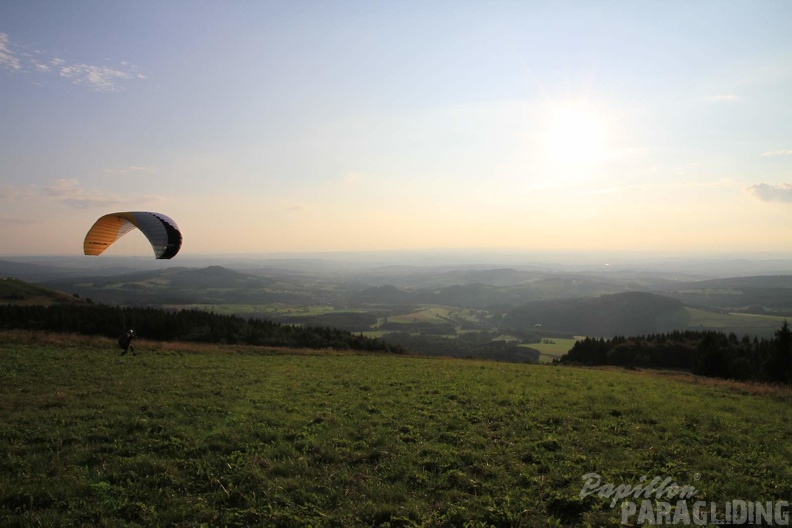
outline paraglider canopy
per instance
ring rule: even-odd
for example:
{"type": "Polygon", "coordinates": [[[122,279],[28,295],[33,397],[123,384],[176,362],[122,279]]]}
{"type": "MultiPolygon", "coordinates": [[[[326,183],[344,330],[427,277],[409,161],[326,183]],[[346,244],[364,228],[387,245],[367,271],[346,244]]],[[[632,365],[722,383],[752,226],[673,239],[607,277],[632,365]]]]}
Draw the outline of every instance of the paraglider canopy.
{"type": "Polygon", "coordinates": [[[137,211],[139,212],[118,212],[105,215],[98,219],[86,235],[84,242],[84,255],[100,255],[117,240],[127,233],[136,228],[144,234],[150,243],[157,259],[169,259],[174,257],[182,246],[182,234],[175,221],[161,213],[137,211]]]}

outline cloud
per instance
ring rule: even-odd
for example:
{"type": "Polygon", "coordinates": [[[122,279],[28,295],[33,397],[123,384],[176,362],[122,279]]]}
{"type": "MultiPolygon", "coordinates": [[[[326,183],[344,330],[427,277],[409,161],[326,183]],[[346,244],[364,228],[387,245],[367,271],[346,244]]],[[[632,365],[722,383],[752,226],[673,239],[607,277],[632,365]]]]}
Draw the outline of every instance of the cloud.
{"type": "Polygon", "coordinates": [[[718,95],[715,95],[702,98],[704,102],[711,103],[726,103],[733,102],[738,100],[738,96],[731,94],[722,94],[718,95]]]}
{"type": "Polygon", "coordinates": [[[99,66],[84,64],[72,64],[61,67],[58,73],[62,77],[70,79],[75,84],[83,84],[87,85],[96,91],[114,91],[119,89],[119,81],[132,78],[132,74],[122,70],[99,66]]]}
{"type": "Polygon", "coordinates": [[[769,202],[779,202],[792,203],[792,184],[788,183],[783,183],[776,185],[761,183],[746,188],[747,192],[762,201],[769,202]]]}
{"type": "Polygon", "coordinates": [[[33,224],[34,222],[33,220],[20,218],[10,217],[0,217],[0,225],[24,225],[33,224]]]}
{"type": "Polygon", "coordinates": [[[0,201],[5,201],[10,202],[17,201],[26,197],[30,195],[30,193],[26,192],[24,188],[8,185],[0,186],[0,201]]]}
{"type": "Polygon", "coordinates": [[[51,71],[51,67],[49,65],[35,61],[31,61],[33,67],[37,72],[44,73],[51,71]]]}
{"type": "Polygon", "coordinates": [[[582,190],[583,194],[609,194],[633,191],[649,191],[669,189],[708,189],[731,188],[735,187],[735,183],[730,180],[722,179],[724,180],[704,181],[695,181],[691,180],[665,183],[638,183],[619,186],[582,190]]]}
{"type": "Polygon", "coordinates": [[[8,35],[4,33],[0,33],[0,67],[13,70],[18,70],[21,68],[20,61],[16,54],[10,47],[8,35]]]}
{"type": "Polygon", "coordinates": [[[98,191],[87,191],[81,187],[77,179],[59,179],[50,185],[42,186],[37,188],[40,195],[51,198],[59,202],[74,208],[83,209],[95,206],[120,203],[120,200],[106,193],[98,191]]]}
{"type": "Polygon", "coordinates": [[[760,156],[764,157],[783,156],[792,155],[792,150],[779,150],[777,151],[771,151],[765,152],[760,154],[760,156]]]}
{"type": "Polygon", "coordinates": [[[154,168],[139,166],[126,166],[128,167],[113,168],[109,168],[103,169],[103,172],[110,174],[116,174],[120,175],[132,173],[147,173],[154,174],[157,172],[154,168]]]}
{"type": "Polygon", "coordinates": [[[98,65],[72,62],[59,57],[47,57],[44,52],[38,51],[33,55],[16,51],[7,33],[0,33],[0,68],[32,75],[56,75],[61,78],[67,79],[74,84],[85,86],[94,91],[103,92],[120,91],[124,84],[134,79],[146,79],[146,76],[139,72],[137,67],[127,62],[122,62],[118,65],[98,65]]]}
{"type": "Polygon", "coordinates": [[[149,195],[123,196],[100,190],[87,190],[81,186],[79,180],[72,178],[55,180],[51,183],[46,185],[33,185],[21,187],[9,186],[0,187],[0,200],[17,202],[21,200],[31,200],[37,198],[52,201],[76,209],[120,207],[131,202],[142,204],[152,204],[166,201],[164,197],[156,195],[149,195]]]}

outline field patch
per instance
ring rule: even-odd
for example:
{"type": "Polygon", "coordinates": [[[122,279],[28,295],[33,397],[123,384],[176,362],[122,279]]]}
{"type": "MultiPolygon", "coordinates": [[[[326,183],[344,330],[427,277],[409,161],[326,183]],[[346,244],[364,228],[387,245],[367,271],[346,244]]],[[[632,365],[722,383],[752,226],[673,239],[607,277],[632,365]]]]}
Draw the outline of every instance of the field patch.
{"type": "Polygon", "coordinates": [[[574,345],[577,339],[563,338],[557,338],[542,338],[541,343],[533,343],[525,345],[540,352],[540,361],[544,363],[549,362],[562,356],[568,352],[574,345]]]}
{"type": "Polygon", "coordinates": [[[437,306],[424,306],[408,314],[397,315],[388,317],[388,322],[401,324],[422,323],[443,324],[448,322],[449,318],[449,313],[453,310],[452,308],[437,306]]]}
{"type": "Polygon", "coordinates": [[[739,336],[746,335],[764,337],[768,338],[773,336],[775,332],[787,318],[779,316],[738,313],[728,313],[691,308],[685,308],[690,315],[689,328],[693,330],[714,330],[728,332],[733,332],[739,336]]]}

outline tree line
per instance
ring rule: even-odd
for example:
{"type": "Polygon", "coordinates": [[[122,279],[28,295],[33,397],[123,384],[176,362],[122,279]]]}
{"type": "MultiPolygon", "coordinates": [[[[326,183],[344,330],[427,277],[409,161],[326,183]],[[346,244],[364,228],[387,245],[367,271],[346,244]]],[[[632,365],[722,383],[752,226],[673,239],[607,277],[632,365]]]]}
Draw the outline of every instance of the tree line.
{"type": "Polygon", "coordinates": [[[264,320],[250,319],[198,310],[169,311],[158,308],[119,307],[99,304],[42,306],[5,304],[0,306],[0,329],[30,329],[117,337],[121,331],[132,328],[142,338],[155,340],[257,345],[281,347],[322,349],[326,348],[395,353],[405,352],[400,346],[387,343],[382,340],[328,327],[306,327],[282,324],[264,320]]]}
{"type": "Polygon", "coordinates": [[[576,342],[569,352],[556,361],[561,364],[610,365],[629,367],[669,368],[688,370],[698,375],[740,380],[750,380],[792,384],[792,331],[785,320],[772,339],[745,336],[739,339],[736,334],[711,331],[675,331],[670,333],[631,337],[616,336],[611,339],[589,338],[576,342]]]}

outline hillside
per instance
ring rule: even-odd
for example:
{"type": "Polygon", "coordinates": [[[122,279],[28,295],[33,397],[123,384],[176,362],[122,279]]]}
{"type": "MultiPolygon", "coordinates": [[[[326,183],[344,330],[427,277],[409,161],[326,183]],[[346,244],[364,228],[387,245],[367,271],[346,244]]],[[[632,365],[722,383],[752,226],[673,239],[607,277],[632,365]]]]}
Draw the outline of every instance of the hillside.
{"type": "Polygon", "coordinates": [[[393,347],[380,339],[368,337],[335,328],[309,327],[281,324],[265,320],[247,319],[236,316],[216,314],[205,310],[187,310],[171,311],[147,308],[127,308],[90,303],[85,303],[78,307],[59,304],[44,305],[0,305],[0,329],[14,329],[72,333],[97,336],[116,336],[123,330],[133,328],[138,336],[150,339],[189,342],[220,343],[234,343],[299,348],[379,351],[388,353],[403,352],[397,345],[393,347]]]}
{"type": "Polygon", "coordinates": [[[239,302],[255,303],[303,301],[307,298],[299,289],[286,285],[274,290],[270,288],[274,281],[270,278],[256,276],[231,270],[220,266],[212,266],[204,268],[193,268],[175,267],[159,270],[141,271],[110,276],[86,276],[78,278],[53,279],[42,284],[49,286],[79,292],[81,296],[103,303],[137,306],[172,304],[217,304],[239,302]]]}
{"type": "Polygon", "coordinates": [[[110,276],[92,275],[54,279],[42,283],[49,287],[78,292],[82,296],[106,303],[127,305],[170,304],[261,304],[283,303],[293,305],[330,304],[337,306],[365,306],[389,304],[435,304],[482,309],[517,306],[529,301],[581,297],[623,292],[628,286],[596,278],[561,274],[519,272],[507,269],[476,271],[435,272],[401,276],[388,272],[384,275],[365,275],[343,278],[333,275],[321,276],[298,274],[281,270],[269,270],[271,274],[238,272],[221,266],[211,266],[204,268],[190,268],[178,267],[110,276]]]}
{"type": "Polygon", "coordinates": [[[110,304],[132,305],[169,304],[189,305],[206,304],[247,304],[266,305],[280,303],[294,306],[327,305],[348,309],[398,304],[409,305],[429,304],[502,311],[533,302],[597,297],[604,295],[633,292],[647,292],[678,299],[685,305],[723,310],[781,315],[792,314],[792,275],[723,278],[703,281],[672,281],[630,273],[590,274],[515,270],[510,268],[483,269],[433,270],[407,268],[374,270],[349,275],[337,274],[301,273],[275,268],[246,272],[215,265],[201,268],[177,267],[112,275],[93,273],[79,277],[67,276],[39,283],[45,286],[78,294],[82,297],[110,304]]]}
{"type": "Polygon", "coordinates": [[[96,275],[56,279],[40,285],[76,294],[99,303],[124,306],[211,310],[219,313],[264,319],[290,324],[327,325],[363,332],[381,333],[395,330],[386,322],[433,305],[475,311],[443,321],[441,325],[454,327],[450,330],[422,325],[399,328],[411,334],[442,333],[451,337],[463,331],[518,332],[522,339],[533,340],[541,329],[545,336],[567,336],[593,333],[610,337],[614,331],[627,335],[689,328],[712,329],[770,336],[777,322],[772,318],[792,316],[792,275],[725,278],[701,281],[674,281],[643,273],[622,271],[592,274],[499,268],[445,269],[403,267],[375,269],[357,273],[291,271],[272,267],[243,272],[216,265],[198,268],[180,266],[108,276],[96,275]],[[671,298],[690,309],[685,313],[676,306],[645,305],[638,301],[620,308],[627,296],[613,306],[599,305],[601,296],[633,293],[644,295],[644,299],[671,298]],[[769,318],[748,321],[725,312],[741,312],[769,318]]]}
{"type": "Polygon", "coordinates": [[[0,260],[0,277],[13,277],[30,282],[34,282],[51,279],[55,277],[62,277],[74,274],[74,270],[48,265],[29,262],[17,262],[5,260],[0,260]]]}
{"type": "Polygon", "coordinates": [[[670,478],[680,486],[695,486],[693,501],[713,501],[722,516],[724,501],[787,501],[792,494],[792,471],[789,466],[792,413],[789,390],[762,385],[729,383],[674,373],[652,373],[311,351],[283,351],[269,348],[140,342],[138,356],[117,356],[112,340],[68,336],[2,333],[0,337],[0,371],[6,374],[0,386],[0,473],[0,525],[9,526],[500,526],[621,527],[620,506],[611,506],[611,498],[581,493],[589,473],[601,475],[603,484],[638,486],[641,476],[670,478]]]}
{"type": "Polygon", "coordinates": [[[739,277],[682,283],[667,291],[666,294],[680,300],[685,304],[691,306],[701,306],[748,313],[783,315],[792,315],[792,275],[775,275],[771,276],[739,277]]]}
{"type": "Polygon", "coordinates": [[[514,309],[504,317],[503,326],[505,330],[529,331],[540,327],[544,331],[549,331],[592,336],[639,335],[672,330],[676,328],[685,328],[688,323],[689,315],[679,300],[644,292],[630,292],[590,298],[553,300],[529,303],[514,309]]]}
{"type": "Polygon", "coordinates": [[[47,306],[54,304],[82,304],[86,301],[72,295],[56,290],[32,284],[10,277],[5,277],[0,279],[0,304],[40,305],[47,306]]]}

